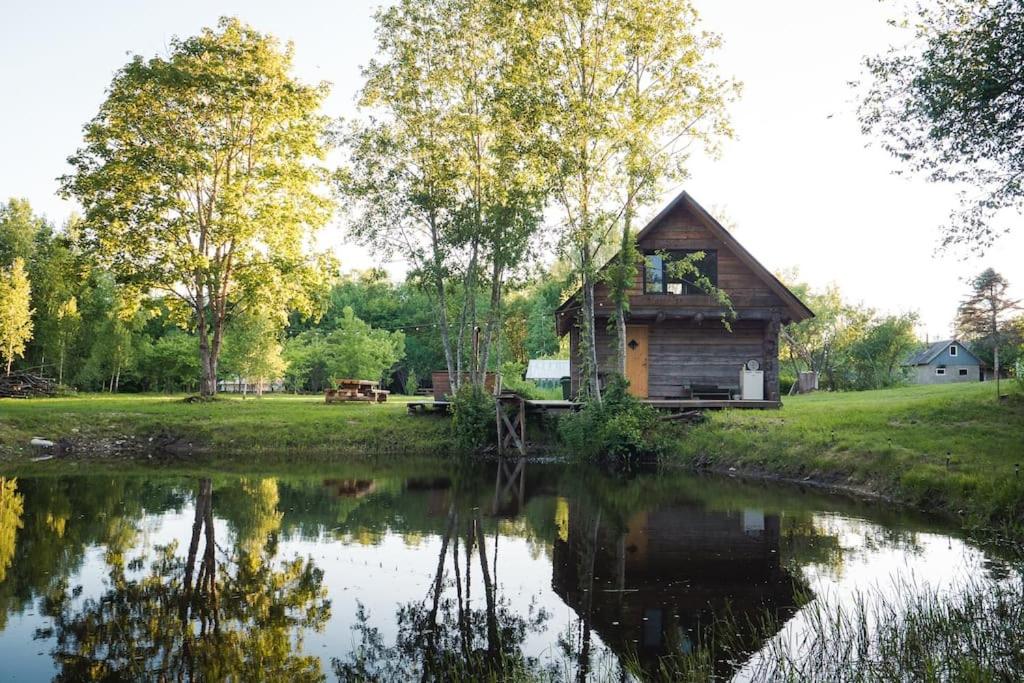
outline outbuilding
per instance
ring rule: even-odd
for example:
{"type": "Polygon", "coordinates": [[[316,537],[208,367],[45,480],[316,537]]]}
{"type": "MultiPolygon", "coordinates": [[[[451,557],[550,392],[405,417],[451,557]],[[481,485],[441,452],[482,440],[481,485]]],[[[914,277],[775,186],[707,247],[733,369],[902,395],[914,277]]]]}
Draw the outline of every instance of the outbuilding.
{"type": "Polygon", "coordinates": [[[913,356],[904,364],[912,369],[911,380],[917,384],[937,384],[978,381],[982,380],[982,361],[957,339],[948,339],[935,342],[913,356]]]}

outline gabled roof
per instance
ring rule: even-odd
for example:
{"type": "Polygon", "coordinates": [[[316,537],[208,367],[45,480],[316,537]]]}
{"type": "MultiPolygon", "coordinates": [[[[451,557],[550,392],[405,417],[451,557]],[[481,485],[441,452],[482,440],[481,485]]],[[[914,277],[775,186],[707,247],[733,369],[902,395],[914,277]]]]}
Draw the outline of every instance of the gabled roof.
{"type": "Polygon", "coordinates": [[[965,344],[956,339],[947,339],[935,342],[923,350],[911,356],[904,364],[908,366],[928,365],[941,353],[950,346],[955,344],[965,353],[970,356],[980,364],[981,362],[974,353],[967,348],[965,344]]]}
{"type": "MultiPolygon", "coordinates": [[[[674,210],[680,206],[689,208],[710,234],[721,242],[783,301],[793,321],[797,322],[814,317],[814,313],[794,294],[737,241],[725,227],[711,215],[685,191],[682,191],[636,234],[637,243],[651,232],[674,210]]],[[[579,293],[576,292],[560,305],[556,311],[562,311],[579,293]]]]}

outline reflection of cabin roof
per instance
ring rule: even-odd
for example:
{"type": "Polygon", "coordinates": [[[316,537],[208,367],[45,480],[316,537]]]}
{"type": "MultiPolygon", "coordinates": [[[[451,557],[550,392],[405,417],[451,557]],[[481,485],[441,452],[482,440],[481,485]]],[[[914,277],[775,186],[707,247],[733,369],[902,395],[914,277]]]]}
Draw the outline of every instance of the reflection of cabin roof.
{"type": "Polygon", "coordinates": [[[567,359],[562,360],[536,359],[531,359],[528,363],[526,374],[526,380],[557,380],[570,375],[570,361],[567,359]]]}

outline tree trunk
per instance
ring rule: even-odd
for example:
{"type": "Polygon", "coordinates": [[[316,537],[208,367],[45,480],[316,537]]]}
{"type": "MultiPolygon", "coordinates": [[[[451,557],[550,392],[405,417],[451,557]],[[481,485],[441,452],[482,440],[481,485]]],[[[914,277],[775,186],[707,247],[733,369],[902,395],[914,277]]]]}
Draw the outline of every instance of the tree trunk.
{"type": "Polygon", "coordinates": [[[998,340],[994,346],[994,368],[996,380],[997,400],[999,399],[1000,393],[1000,370],[999,351],[998,340]]]}
{"type": "Polygon", "coordinates": [[[447,303],[446,288],[444,280],[443,261],[440,250],[440,238],[437,227],[436,216],[432,215],[428,219],[431,233],[432,263],[431,273],[437,301],[438,324],[452,391],[458,390],[458,381],[451,344],[451,339],[447,314],[447,303]]]}
{"type": "Polygon", "coordinates": [[[596,343],[596,322],[594,292],[594,284],[590,273],[589,264],[584,268],[583,279],[583,304],[581,312],[580,351],[582,357],[581,368],[581,380],[588,394],[599,403],[601,402],[601,389],[600,385],[596,343]]]}

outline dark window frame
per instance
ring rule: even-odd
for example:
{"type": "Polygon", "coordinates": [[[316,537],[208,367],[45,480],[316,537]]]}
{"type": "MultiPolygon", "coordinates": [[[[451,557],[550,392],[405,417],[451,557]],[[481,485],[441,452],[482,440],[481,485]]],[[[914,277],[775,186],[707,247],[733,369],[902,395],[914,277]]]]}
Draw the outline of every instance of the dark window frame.
{"type": "Polygon", "coordinates": [[[697,267],[711,282],[713,287],[718,287],[718,249],[680,249],[649,252],[644,253],[642,280],[644,294],[680,296],[707,296],[708,294],[693,284],[679,279],[670,279],[667,268],[672,261],[697,252],[704,252],[705,256],[701,261],[697,262],[697,267]],[[649,257],[661,257],[661,291],[649,289],[648,266],[649,257]],[[678,284],[682,285],[680,293],[669,292],[669,284],[678,284]],[[703,267],[711,264],[710,273],[703,267]]]}

